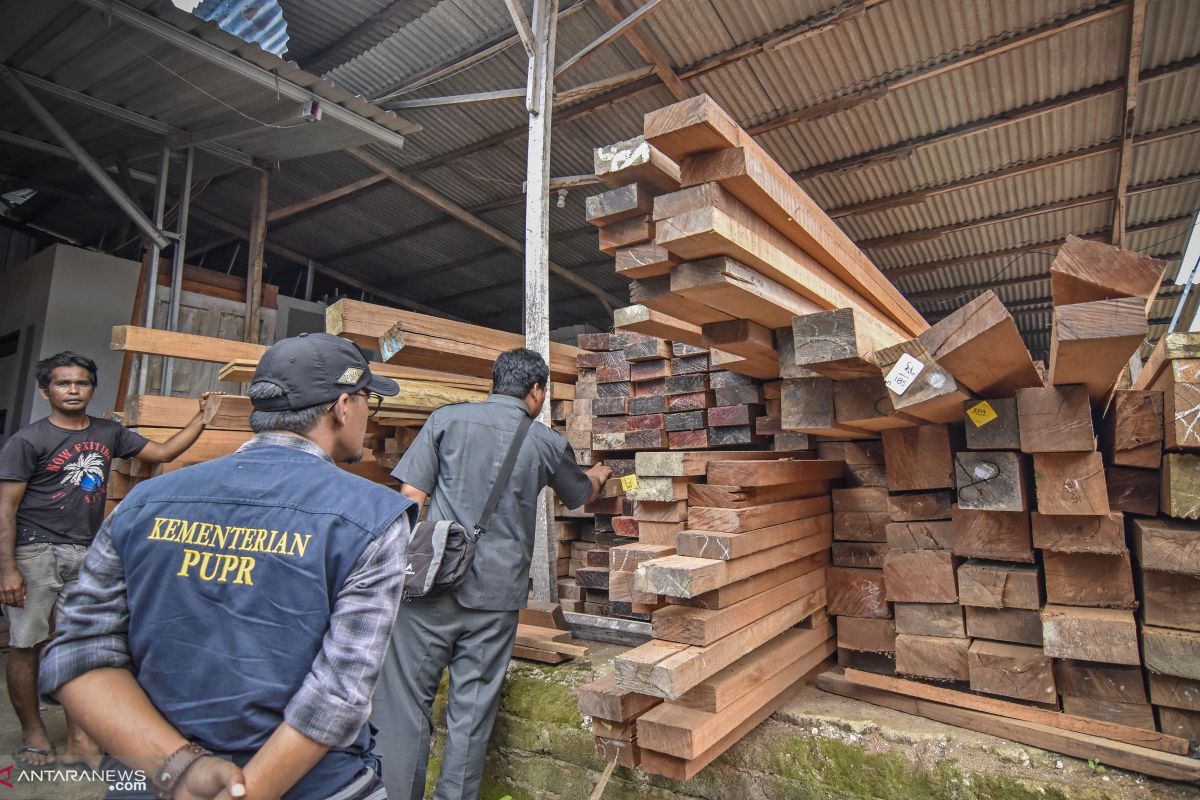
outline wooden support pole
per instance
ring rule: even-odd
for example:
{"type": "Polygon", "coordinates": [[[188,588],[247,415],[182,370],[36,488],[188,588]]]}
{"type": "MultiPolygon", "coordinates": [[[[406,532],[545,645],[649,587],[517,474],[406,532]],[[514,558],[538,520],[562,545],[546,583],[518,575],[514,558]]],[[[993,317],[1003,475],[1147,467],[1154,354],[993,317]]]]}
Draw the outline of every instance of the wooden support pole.
{"type": "Polygon", "coordinates": [[[260,309],[262,300],[262,290],[267,223],[267,211],[269,187],[269,174],[265,171],[257,171],[251,216],[246,291],[246,323],[244,331],[246,341],[257,342],[261,339],[260,309]]]}
{"type": "MultiPolygon", "coordinates": [[[[526,347],[538,353],[549,363],[550,352],[549,329],[549,245],[549,196],[553,71],[559,0],[534,0],[531,23],[534,49],[528,67],[529,105],[526,192],[525,281],[525,323],[526,347]]],[[[534,555],[531,571],[534,597],[537,601],[554,602],[557,588],[557,563],[555,542],[551,541],[553,512],[550,491],[544,490],[537,504],[534,555]]],[[[539,419],[548,426],[551,421],[547,402],[539,419]]]]}
{"type": "Polygon", "coordinates": [[[1123,246],[1127,213],[1127,196],[1133,157],[1133,132],[1146,12],[1147,0],[1133,0],[1130,10],[1131,15],[1128,57],[1126,80],[1122,139],[1117,183],[1115,190],[1114,215],[1112,229],[1112,243],[1117,246],[1123,246]]]}

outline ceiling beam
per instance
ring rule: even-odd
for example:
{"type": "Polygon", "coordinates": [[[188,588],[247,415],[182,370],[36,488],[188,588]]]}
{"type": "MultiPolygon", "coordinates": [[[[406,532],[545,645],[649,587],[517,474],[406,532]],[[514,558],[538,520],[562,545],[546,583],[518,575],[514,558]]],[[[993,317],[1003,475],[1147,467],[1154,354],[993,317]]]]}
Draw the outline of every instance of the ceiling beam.
{"type": "Polygon", "coordinates": [[[398,17],[401,26],[417,19],[425,9],[411,0],[394,0],[390,4],[365,19],[330,45],[307,58],[307,69],[317,72],[324,72],[335,68],[341,64],[340,51],[359,37],[371,31],[382,28],[399,27],[394,24],[398,17]]]}
{"type": "MultiPolygon", "coordinates": [[[[352,157],[379,173],[383,174],[395,184],[480,233],[519,254],[524,254],[525,244],[485,221],[438,192],[396,169],[360,148],[345,151],[352,157]]],[[[611,314],[614,303],[618,305],[623,301],[596,285],[574,274],[567,269],[551,261],[549,265],[550,272],[581,289],[591,292],[611,314]]]]}
{"type": "MultiPolygon", "coordinates": [[[[830,209],[827,213],[832,219],[887,210],[893,208],[920,204],[937,196],[1045,169],[1064,165],[1096,156],[1119,152],[1121,148],[1121,139],[1112,139],[1091,146],[1031,161],[1022,162],[998,169],[931,187],[905,192],[830,209]]],[[[1200,122],[1194,122],[1139,136],[1134,141],[1134,145],[1143,145],[1178,137],[1200,133],[1200,122]]]]}
{"type": "MultiPolygon", "coordinates": [[[[226,69],[279,95],[301,102],[313,100],[314,92],[274,73],[119,0],[76,0],[76,1],[141,32],[171,44],[185,52],[226,69]]],[[[404,135],[419,132],[422,127],[397,118],[399,132],[330,101],[321,105],[324,115],[380,142],[399,148],[403,147],[404,135]]]]}
{"type": "Polygon", "coordinates": [[[525,88],[514,88],[472,93],[468,93],[436,97],[418,98],[394,101],[389,104],[389,108],[396,109],[406,109],[480,103],[509,99],[524,98],[526,93],[525,88]]]}
{"type": "Polygon", "coordinates": [[[514,23],[517,34],[526,52],[527,57],[532,58],[534,54],[534,37],[530,25],[519,0],[504,0],[506,6],[514,23]]]}
{"type": "Polygon", "coordinates": [[[1133,156],[1133,136],[1146,12],[1146,0],[1133,0],[1131,8],[1128,57],[1125,88],[1123,124],[1118,175],[1115,190],[1114,214],[1112,228],[1112,243],[1120,247],[1124,239],[1127,209],[1126,203],[1133,156]]]}
{"type": "MultiPolygon", "coordinates": [[[[502,282],[465,291],[449,293],[423,298],[426,302],[436,303],[453,302],[494,291],[503,291],[524,286],[524,275],[515,279],[502,282]]],[[[612,266],[612,259],[606,259],[570,266],[572,270],[585,269],[598,266],[612,266]]],[[[582,299],[587,294],[576,296],[582,299]]]]}
{"type": "MultiPolygon", "coordinates": [[[[1056,201],[1038,206],[1024,208],[973,220],[953,223],[937,227],[917,230],[855,242],[863,249],[886,249],[914,242],[927,241],[939,238],[947,234],[992,225],[1086,205],[1112,201],[1112,191],[1106,191],[1084,196],[1056,201]]],[[[1194,173],[1148,183],[1131,188],[1128,195],[1142,194],[1200,181],[1200,173],[1194,173]]]]}
{"type": "MultiPolygon", "coordinates": [[[[884,269],[886,276],[892,281],[909,275],[922,274],[960,265],[1024,254],[1032,252],[1051,250],[1057,251],[1063,242],[1063,238],[1057,238],[1052,240],[1029,244],[983,253],[973,254],[937,261],[906,265],[884,269]]],[[[1170,219],[1141,224],[1127,229],[1129,234],[1156,230],[1194,222],[1194,215],[1188,215],[1170,219]]],[[[1079,235],[1079,238],[1096,241],[1105,241],[1109,239],[1110,231],[1106,229],[1099,232],[1079,235]]]]}
{"type": "MultiPolygon", "coordinates": [[[[1006,304],[1006,308],[1013,314],[1053,309],[1053,295],[1044,295],[1012,304],[1006,304]]],[[[1181,294],[1184,287],[1174,284],[1166,284],[1160,287],[1155,299],[1161,299],[1181,294]]],[[[961,287],[963,292],[972,291],[986,291],[994,287],[990,285],[961,287]]],[[[931,324],[954,312],[950,310],[945,314],[934,318],[926,317],[931,324]]],[[[1039,276],[1043,280],[1049,280],[1049,275],[1039,276]]]]}
{"type": "Polygon", "coordinates": [[[554,72],[554,76],[556,80],[579,64],[587,56],[618,38],[639,23],[660,6],[663,0],[646,0],[646,2],[630,15],[621,19],[613,26],[558,66],[554,72]]]}
{"type": "MultiPolygon", "coordinates": [[[[684,85],[675,72],[668,59],[660,49],[646,40],[644,36],[631,28],[625,31],[625,38],[644,61],[651,66],[658,77],[677,100],[685,100],[693,95],[684,85]]],[[[597,6],[614,23],[621,23],[626,18],[613,0],[594,0],[597,6]]]]}

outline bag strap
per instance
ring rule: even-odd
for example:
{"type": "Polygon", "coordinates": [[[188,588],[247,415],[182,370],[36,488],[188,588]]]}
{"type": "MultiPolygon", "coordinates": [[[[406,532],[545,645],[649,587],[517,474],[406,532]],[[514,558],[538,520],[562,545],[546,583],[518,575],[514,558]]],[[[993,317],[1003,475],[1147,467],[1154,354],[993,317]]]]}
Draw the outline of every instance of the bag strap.
{"type": "Polygon", "coordinates": [[[488,523],[499,501],[500,495],[506,487],[519,451],[526,434],[533,421],[526,413],[523,417],[515,433],[478,522],[475,526],[475,530],[477,537],[486,533],[488,523]]]}

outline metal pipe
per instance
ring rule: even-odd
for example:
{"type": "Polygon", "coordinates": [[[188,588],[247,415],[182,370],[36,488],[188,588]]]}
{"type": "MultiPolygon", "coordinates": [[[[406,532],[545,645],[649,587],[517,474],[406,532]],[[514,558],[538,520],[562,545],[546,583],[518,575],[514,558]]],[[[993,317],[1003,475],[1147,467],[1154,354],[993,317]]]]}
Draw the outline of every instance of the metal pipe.
{"type": "MultiPolygon", "coordinates": [[[[178,223],[179,237],[173,253],[171,295],[168,311],[168,330],[174,331],[178,330],[178,324],[183,276],[184,264],[194,162],[194,147],[187,147],[184,178],[179,204],[178,223]]],[[[161,395],[171,396],[174,366],[174,358],[166,358],[164,362],[161,395]]]]}
{"type": "Polygon", "coordinates": [[[97,163],[9,69],[0,66],[0,76],[13,93],[26,105],[38,120],[63,146],[111,199],[127,214],[146,236],[163,247],[167,246],[168,240],[161,231],[121,189],[105,170],[97,163]]]}
{"type": "MultiPolygon", "coordinates": [[[[159,262],[161,257],[161,247],[157,241],[150,240],[148,256],[147,280],[144,290],[145,303],[143,317],[143,326],[149,328],[154,327],[159,262]]],[[[168,186],[170,159],[170,144],[164,139],[161,152],[157,179],[153,212],[155,226],[161,231],[163,224],[168,186]]],[[[147,388],[149,356],[143,355],[140,358],[137,387],[137,394],[144,394],[147,388]]]]}

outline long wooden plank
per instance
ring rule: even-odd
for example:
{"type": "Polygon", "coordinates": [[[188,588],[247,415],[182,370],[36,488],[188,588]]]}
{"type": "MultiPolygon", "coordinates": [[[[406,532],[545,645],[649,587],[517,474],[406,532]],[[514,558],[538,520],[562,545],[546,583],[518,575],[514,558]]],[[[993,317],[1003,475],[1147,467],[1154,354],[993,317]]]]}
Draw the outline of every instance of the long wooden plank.
{"type": "Polygon", "coordinates": [[[806,460],[752,461],[733,461],[717,460],[709,462],[707,470],[708,482],[720,485],[731,485],[751,487],[825,480],[840,479],[844,472],[844,461],[806,460]]]}
{"type": "Polygon", "coordinates": [[[671,643],[652,641],[631,650],[614,659],[617,687],[673,700],[746,654],[804,619],[811,611],[807,600],[799,599],[705,647],[682,646],[671,643]]]}
{"type": "Polygon", "coordinates": [[[622,723],[635,719],[646,711],[662,702],[660,698],[617,688],[614,674],[609,673],[589,683],[578,687],[576,691],[580,713],[612,722],[622,723]]]}
{"type": "Polygon", "coordinates": [[[1200,778],[1200,761],[1184,756],[1045,725],[947,705],[853,683],[834,673],[825,673],[818,677],[818,687],[833,693],[862,700],[911,714],[1083,759],[1096,759],[1106,765],[1173,780],[1194,781],[1200,778]]]}
{"type": "Polygon", "coordinates": [[[696,758],[718,742],[737,726],[739,722],[779,696],[786,688],[805,675],[812,668],[806,651],[794,650],[786,655],[786,665],[773,675],[755,685],[721,712],[713,713],[685,707],[672,703],[661,704],[640,717],[637,724],[639,745],[646,749],[688,759],[696,758]]]}
{"type": "Polygon", "coordinates": [[[824,550],[806,558],[782,565],[737,582],[689,599],[679,598],[671,598],[672,603],[702,608],[721,609],[742,601],[810,571],[814,565],[829,566],[830,554],[824,550]]]}
{"type": "Polygon", "coordinates": [[[809,299],[823,308],[859,308],[876,321],[877,337],[884,341],[890,336],[903,335],[909,331],[866,300],[851,287],[804,251],[784,237],[744,205],[731,196],[722,201],[720,207],[714,206],[689,211],[658,222],[655,242],[683,259],[696,260],[718,256],[728,256],[755,269],[767,277],[809,299]]]}
{"type": "Polygon", "coordinates": [[[826,513],[800,520],[783,523],[743,533],[729,533],[712,531],[684,530],[676,536],[678,554],[698,558],[727,560],[736,559],[795,540],[819,533],[830,533],[832,529],[832,514],[826,513]]]}
{"type": "Polygon", "coordinates": [[[918,337],[930,355],[960,383],[982,397],[1002,397],[1010,395],[1017,389],[1042,386],[1042,382],[1013,318],[995,293],[989,290],[936,323],[918,337]]]}
{"type": "Polygon", "coordinates": [[[651,619],[652,629],[656,639],[700,646],[708,645],[799,598],[809,600],[810,613],[825,606],[824,568],[818,567],[800,577],[724,609],[716,610],[677,605],[670,605],[655,612],[651,619]]]}
{"type": "Polygon", "coordinates": [[[685,451],[663,452],[640,452],[635,454],[635,471],[639,476],[656,477],[672,477],[705,476],[709,461],[760,460],[776,460],[800,455],[785,451],[747,451],[685,451]]]}
{"type": "Polygon", "coordinates": [[[869,260],[866,256],[774,159],[709,96],[701,95],[648,114],[644,121],[645,138],[681,163],[680,183],[689,186],[715,177],[784,232],[792,241],[815,255],[824,264],[888,304],[898,319],[905,319],[909,334],[917,335],[928,326],[921,316],[869,260]],[[685,158],[712,151],[723,151],[696,158],[685,158]]]}
{"type": "Polygon", "coordinates": [[[688,528],[694,529],[721,531],[734,533],[748,531],[823,513],[829,510],[829,500],[825,497],[816,497],[740,509],[703,508],[689,508],[688,528]]]}
{"type": "Polygon", "coordinates": [[[639,563],[634,580],[636,591],[680,598],[690,598],[748,578],[768,570],[777,565],[804,558],[830,547],[833,536],[828,532],[818,532],[807,537],[783,544],[732,560],[707,559],[675,555],[639,563]]]}
{"type": "Polygon", "coordinates": [[[718,257],[683,263],[671,270],[671,292],[696,300],[739,319],[748,319],[770,328],[790,326],[792,316],[816,312],[820,308],[811,300],[729,257],[718,257]]]}
{"type": "MultiPolygon", "coordinates": [[[[133,396],[127,399],[122,422],[128,427],[138,426],[183,428],[190,422],[199,410],[196,398],[184,397],[171,397],[147,394],[133,396]]],[[[211,396],[206,407],[205,419],[206,429],[215,430],[232,430],[249,431],[250,398],[234,395],[211,396]]]]}
{"type": "Polygon", "coordinates": [[[643,305],[633,305],[627,307],[619,308],[614,311],[614,328],[618,330],[633,331],[702,347],[702,336],[700,326],[671,316],[643,305]]]}
{"type": "MultiPolygon", "coordinates": [[[[460,339],[446,335],[430,334],[409,330],[402,321],[386,331],[376,342],[376,346],[387,363],[431,369],[439,367],[458,373],[484,378],[490,377],[495,359],[507,349],[486,339],[460,339]]],[[[576,356],[552,353],[549,364],[551,380],[569,382],[577,378],[576,356]]]]}
{"type": "Polygon", "coordinates": [[[1021,720],[1051,727],[1105,738],[1167,753],[1186,755],[1189,751],[1189,743],[1181,738],[1139,728],[1047,710],[909,680],[850,669],[845,671],[845,679],[852,683],[1012,719],[1021,720]]]}

